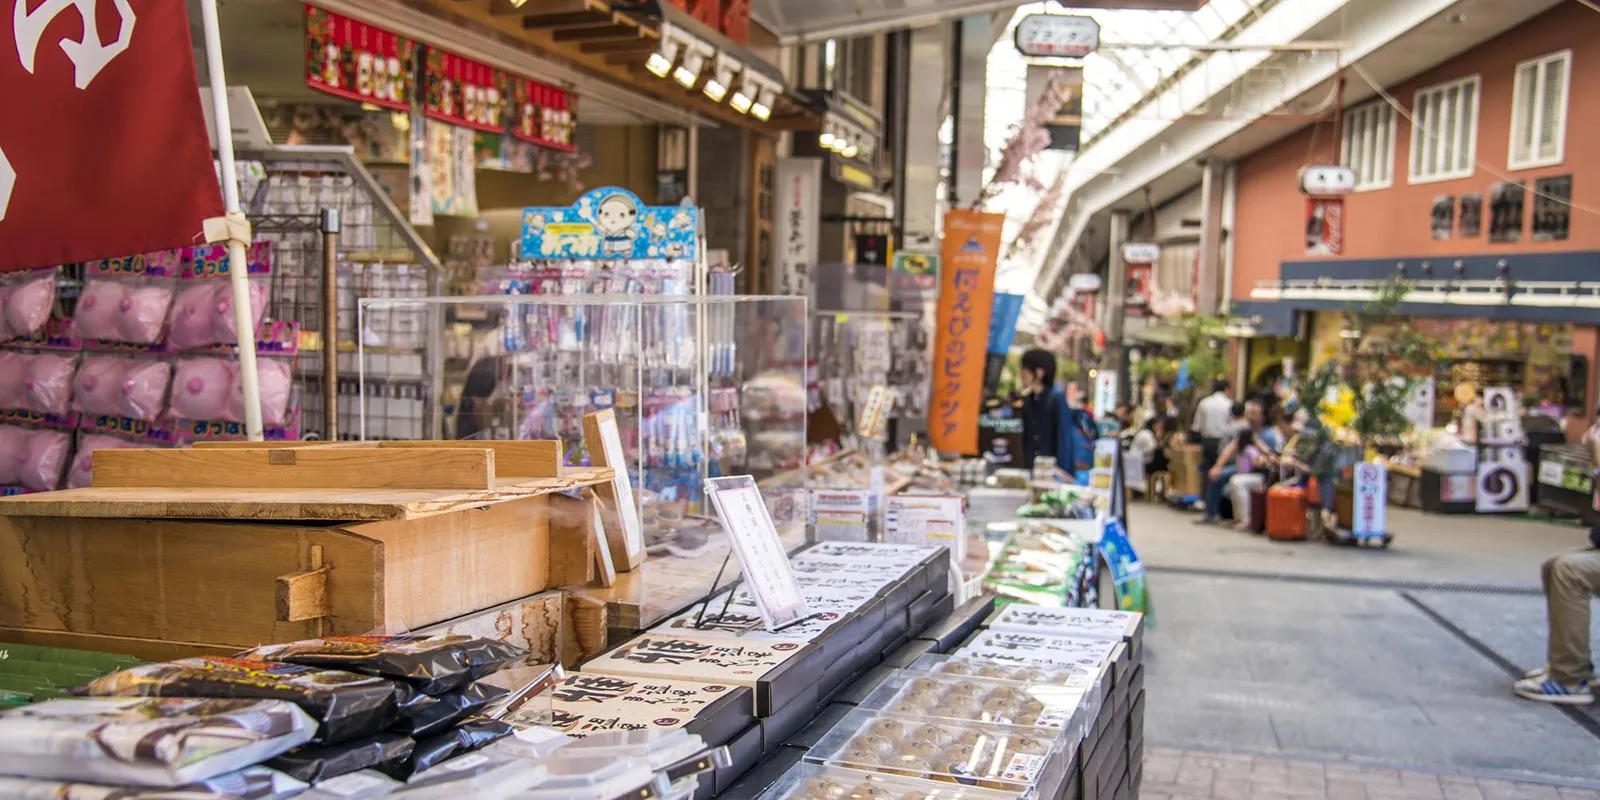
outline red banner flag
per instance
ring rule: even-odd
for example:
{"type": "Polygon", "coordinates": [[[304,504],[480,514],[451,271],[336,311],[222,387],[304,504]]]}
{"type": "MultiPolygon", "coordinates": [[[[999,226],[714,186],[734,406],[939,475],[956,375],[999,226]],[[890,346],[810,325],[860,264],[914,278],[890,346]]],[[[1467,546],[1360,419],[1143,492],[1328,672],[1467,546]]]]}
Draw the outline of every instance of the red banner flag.
{"type": "Polygon", "coordinates": [[[0,178],[0,272],[163,250],[196,243],[204,220],[224,213],[201,109],[184,0],[20,0],[14,13],[0,13],[0,43],[0,178]]]}

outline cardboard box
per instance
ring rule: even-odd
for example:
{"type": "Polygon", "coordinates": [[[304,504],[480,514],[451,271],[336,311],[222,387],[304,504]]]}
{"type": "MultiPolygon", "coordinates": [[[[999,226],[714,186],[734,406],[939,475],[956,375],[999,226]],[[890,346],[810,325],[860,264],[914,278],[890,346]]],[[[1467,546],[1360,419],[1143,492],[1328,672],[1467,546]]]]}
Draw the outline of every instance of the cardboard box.
{"type": "Polygon", "coordinates": [[[751,689],[730,684],[711,684],[593,674],[571,675],[551,690],[553,720],[550,725],[576,738],[600,732],[680,728],[702,737],[708,745],[719,746],[727,743],[755,723],[751,689]]]}
{"type": "Polygon", "coordinates": [[[933,652],[945,653],[950,651],[976,631],[990,615],[993,611],[995,600],[994,595],[984,594],[956,608],[943,620],[932,625],[929,629],[918,634],[915,638],[934,642],[933,652]]]}
{"type": "Polygon", "coordinates": [[[929,590],[913,600],[907,610],[908,625],[907,630],[910,635],[916,635],[950,615],[954,608],[954,597],[942,588],[936,591],[929,590]]]}
{"type": "Polygon", "coordinates": [[[1203,493],[1203,486],[1200,473],[1200,464],[1202,457],[1202,446],[1194,444],[1185,444],[1171,449],[1168,484],[1168,498],[1175,498],[1197,496],[1203,493]]]}
{"type": "Polygon", "coordinates": [[[1090,668],[1114,661],[1122,644],[1090,639],[1077,639],[995,630],[986,630],[979,633],[956,653],[979,659],[1036,666],[1075,666],[1090,668]]]}
{"type": "Polygon", "coordinates": [[[767,717],[802,697],[808,688],[814,689],[823,651],[815,646],[789,642],[749,643],[714,637],[694,637],[645,633],[586,663],[579,671],[583,674],[601,674],[746,686],[752,688],[755,716],[767,717]]]}
{"type": "Polygon", "coordinates": [[[986,626],[992,629],[1007,630],[1051,636],[1074,638],[1101,639],[1114,642],[1142,640],[1144,626],[1143,613],[1093,608],[1059,608],[1011,604],[996,611],[987,621],[986,626]]]}
{"type": "Polygon", "coordinates": [[[819,705],[820,687],[813,685],[804,692],[802,696],[783,708],[778,709],[771,715],[758,720],[762,733],[762,754],[773,753],[807,725],[816,715],[819,705]]]}

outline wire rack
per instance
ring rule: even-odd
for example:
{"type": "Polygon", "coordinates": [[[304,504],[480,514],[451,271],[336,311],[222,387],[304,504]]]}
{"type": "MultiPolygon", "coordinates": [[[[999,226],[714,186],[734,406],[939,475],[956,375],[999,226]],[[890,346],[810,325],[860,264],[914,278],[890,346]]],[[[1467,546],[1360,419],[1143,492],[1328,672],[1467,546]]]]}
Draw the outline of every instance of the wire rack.
{"type": "Polygon", "coordinates": [[[322,369],[328,342],[333,341],[340,373],[336,411],[340,438],[360,438],[358,403],[367,397],[367,438],[420,439],[438,436],[428,425],[439,397],[440,332],[425,311],[397,311],[368,318],[365,330],[357,331],[357,305],[360,298],[422,297],[437,294],[443,284],[444,267],[372,176],[346,147],[280,147],[271,151],[246,154],[240,189],[257,238],[274,243],[270,312],[273,320],[297,323],[301,331],[300,355],[295,368],[295,387],[302,400],[302,428],[305,438],[323,438],[328,428],[328,411],[323,400],[322,369]],[[338,329],[332,338],[323,331],[322,263],[326,246],[336,240],[338,329]],[[354,350],[358,335],[377,358],[369,357],[366,371],[367,391],[362,393],[354,350]],[[323,211],[338,211],[337,239],[326,233],[323,211]]]}

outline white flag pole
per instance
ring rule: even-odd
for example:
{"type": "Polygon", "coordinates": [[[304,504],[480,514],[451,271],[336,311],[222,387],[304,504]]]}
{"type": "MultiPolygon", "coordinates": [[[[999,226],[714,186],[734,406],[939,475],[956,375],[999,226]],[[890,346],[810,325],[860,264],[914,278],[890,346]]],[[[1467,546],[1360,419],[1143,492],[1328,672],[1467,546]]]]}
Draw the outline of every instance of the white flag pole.
{"type": "Polygon", "coordinates": [[[253,312],[249,296],[247,246],[251,241],[250,225],[241,210],[238,174],[234,158],[233,142],[216,0],[199,0],[203,25],[205,54],[213,108],[221,186],[224,196],[226,217],[221,220],[207,220],[206,232],[209,241],[226,240],[229,257],[229,273],[237,338],[247,437],[251,442],[264,440],[253,312]]]}

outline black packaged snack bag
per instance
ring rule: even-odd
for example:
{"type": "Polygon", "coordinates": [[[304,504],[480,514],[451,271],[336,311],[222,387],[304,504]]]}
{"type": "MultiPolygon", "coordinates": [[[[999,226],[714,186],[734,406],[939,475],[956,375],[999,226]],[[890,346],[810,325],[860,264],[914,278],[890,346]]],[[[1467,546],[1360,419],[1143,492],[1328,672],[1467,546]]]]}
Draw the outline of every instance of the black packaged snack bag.
{"type": "Polygon", "coordinates": [[[378,769],[386,772],[401,767],[412,757],[416,742],[409,737],[394,733],[384,733],[373,737],[330,746],[313,746],[300,748],[271,759],[266,765],[307,783],[315,783],[328,780],[365,769],[378,769]]]}
{"type": "Polygon", "coordinates": [[[405,780],[452,757],[477,750],[513,733],[513,726],[496,720],[475,719],[466,722],[452,730],[430,737],[417,740],[411,759],[396,770],[379,769],[397,780],[405,780]]]}
{"type": "Polygon", "coordinates": [[[490,704],[504,697],[509,691],[501,687],[481,682],[469,685],[462,691],[436,696],[413,694],[401,700],[399,708],[400,718],[394,729],[415,737],[425,737],[438,733],[468,717],[476,714],[490,704]]]}
{"type": "Polygon", "coordinates": [[[403,681],[424,694],[435,695],[456,690],[512,661],[527,655],[522,649],[497,641],[453,635],[409,636],[372,636],[330,637],[284,644],[266,645],[244,653],[239,657],[350,671],[403,681]]]}
{"type": "Polygon", "coordinates": [[[77,694],[104,697],[193,697],[243,699],[275,699],[293,702],[319,723],[316,743],[333,744],[382,732],[396,721],[399,707],[417,697],[407,686],[380,678],[343,671],[247,659],[215,657],[197,657],[170,662],[143,665],[107,675],[73,691],[77,694]]]}

